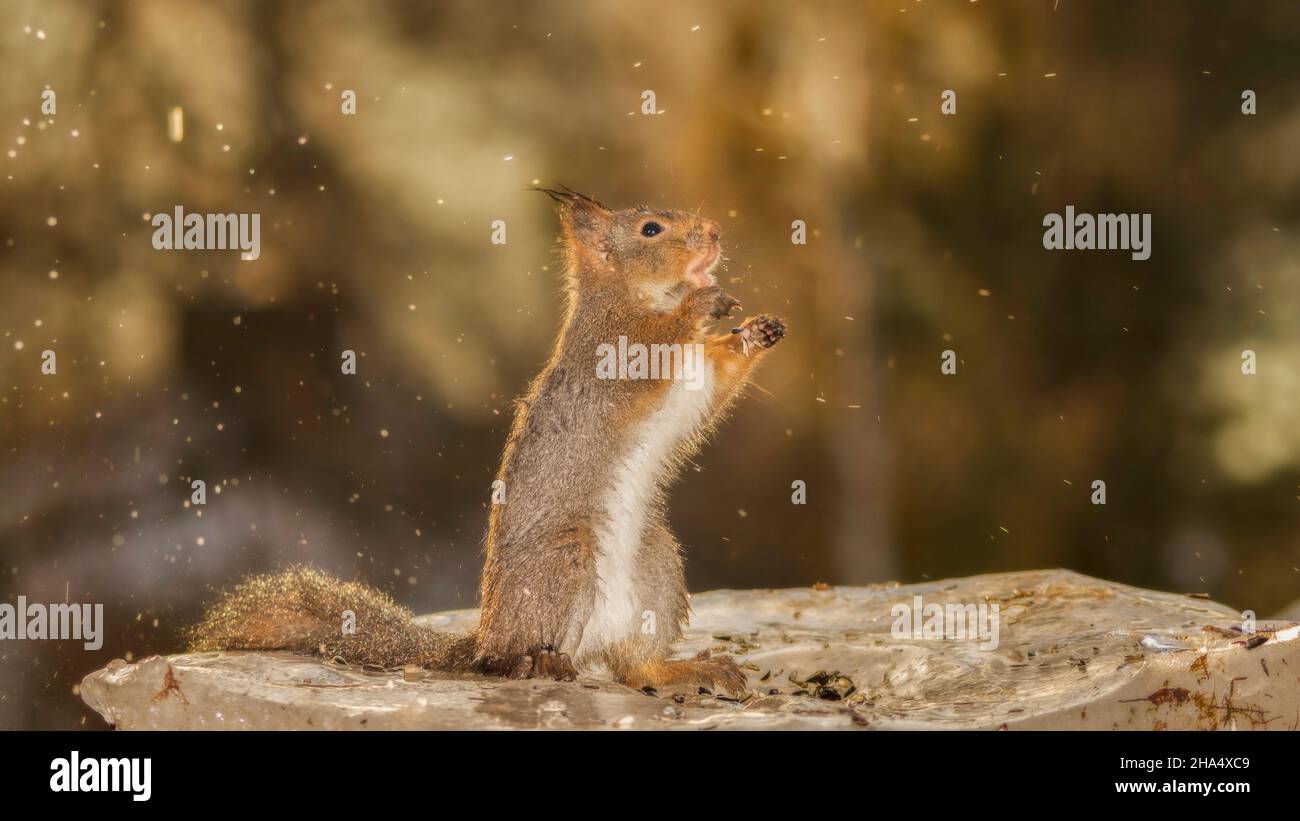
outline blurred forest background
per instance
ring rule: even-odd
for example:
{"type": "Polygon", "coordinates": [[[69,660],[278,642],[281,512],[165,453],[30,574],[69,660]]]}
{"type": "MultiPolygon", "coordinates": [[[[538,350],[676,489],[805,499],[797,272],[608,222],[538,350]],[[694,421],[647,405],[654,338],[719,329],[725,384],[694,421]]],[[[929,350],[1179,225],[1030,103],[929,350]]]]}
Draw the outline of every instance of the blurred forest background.
{"type": "Polygon", "coordinates": [[[567,184],[610,204],[697,208],[722,222],[729,265],[720,278],[751,312],[783,313],[792,328],[733,417],[678,484],[669,505],[694,589],[899,581],[1058,566],[1133,584],[1208,595],[1267,617],[1300,596],[1300,8],[1296,3],[1038,2],[695,3],[271,2],[190,3],[4,0],[0,24],[0,602],[103,602],[107,621],[104,649],[88,654],[75,641],[0,644],[0,727],[102,727],[74,694],[80,677],[113,659],[171,651],[204,602],[244,574],[304,561],[381,586],[417,611],[474,606],[490,487],[515,397],[545,358],[560,316],[553,211],[529,186],[567,184]],[[1072,204],[1081,211],[1153,213],[1152,259],[1136,263],[1124,252],[1044,251],[1042,217],[1072,204]],[[181,205],[191,212],[259,212],[263,254],[154,251],[148,216],[181,205]],[[206,507],[188,505],[192,477],[209,483],[206,507]],[[359,375],[340,375],[341,350],[358,351],[359,375]],[[183,109],[184,139],[169,139],[169,111],[183,109]],[[790,244],[793,219],[808,222],[808,245],[790,244]],[[944,348],[961,358],[956,376],[939,373],[944,348]],[[508,222],[508,245],[489,243],[494,219],[508,222]],[[1241,114],[1242,89],[1258,93],[1258,115],[1241,114]],[[58,374],[41,375],[42,350],[58,352],[58,374]],[[957,115],[940,116],[943,90],[957,91],[957,115]],[[1107,481],[1107,505],[1090,504],[1092,480],[1107,481]],[[1258,352],[1258,374],[1240,373],[1245,348],[1258,352]],[[793,480],[807,482],[808,504],[790,504],[793,480]],[[357,91],[356,116],[340,113],[343,90],[357,91]],[[57,91],[57,114],[40,113],[44,89],[57,91]],[[639,113],[645,89],[655,91],[659,114],[639,113]]]}

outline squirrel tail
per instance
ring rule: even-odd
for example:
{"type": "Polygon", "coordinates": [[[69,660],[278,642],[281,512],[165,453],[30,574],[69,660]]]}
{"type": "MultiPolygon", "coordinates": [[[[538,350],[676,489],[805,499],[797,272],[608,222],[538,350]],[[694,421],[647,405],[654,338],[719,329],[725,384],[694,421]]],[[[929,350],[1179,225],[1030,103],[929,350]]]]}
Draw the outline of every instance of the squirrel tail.
{"type": "Polygon", "coordinates": [[[282,572],[246,578],[209,607],[201,621],[186,632],[190,651],[239,650],[288,650],[320,654],[328,658],[341,658],[345,663],[378,666],[388,669],[409,665],[449,671],[470,670],[475,654],[474,634],[461,635],[435,631],[416,623],[410,610],[395,603],[386,593],[356,582],[347,582],[311,567],[293,567],[282,572]],[[349,619],[355,630],[346,631],[349,619]]]}

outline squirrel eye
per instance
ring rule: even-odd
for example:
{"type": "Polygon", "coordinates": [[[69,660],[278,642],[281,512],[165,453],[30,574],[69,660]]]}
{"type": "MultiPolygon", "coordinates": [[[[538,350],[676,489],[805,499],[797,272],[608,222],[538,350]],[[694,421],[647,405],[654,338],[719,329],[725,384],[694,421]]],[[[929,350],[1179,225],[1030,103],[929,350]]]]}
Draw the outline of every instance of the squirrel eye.
{"type": "Polygon", "coordinates": [[[663,228],[661,225],[655,222],[651,221],[642,226],[641,230],[641,234],[646,237],[652,237],[662,232],[663,228]]]}

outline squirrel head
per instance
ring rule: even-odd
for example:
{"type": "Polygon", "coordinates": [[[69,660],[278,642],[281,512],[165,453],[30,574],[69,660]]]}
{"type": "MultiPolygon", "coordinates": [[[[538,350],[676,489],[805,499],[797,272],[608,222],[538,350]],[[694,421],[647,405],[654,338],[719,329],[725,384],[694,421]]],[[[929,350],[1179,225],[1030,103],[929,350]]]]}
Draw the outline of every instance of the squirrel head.
{"type": "Polygon", "coordinates": [[[669,308],[688,291],[716,284],[713,272],[721,258],[720,227],[717,222],[690,213],[641,207],[612,211],[589,197],[566,188],[562,191],[541,189],[557,203],[562,226],[561,241],[568,260],[570,274],[581,280],[585,277],[622,280],[639,296],[654,307],[669,308]]]}

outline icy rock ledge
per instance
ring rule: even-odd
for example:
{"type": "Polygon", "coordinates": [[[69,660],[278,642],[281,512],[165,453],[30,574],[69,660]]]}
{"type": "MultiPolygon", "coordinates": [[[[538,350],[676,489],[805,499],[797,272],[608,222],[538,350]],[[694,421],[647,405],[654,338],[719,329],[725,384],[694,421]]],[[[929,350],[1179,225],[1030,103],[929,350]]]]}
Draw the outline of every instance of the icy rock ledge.
{"type": "MultiPolygon", "coordinates": [[[[1242,616],[1229,607],[1198,598],[1141,589],[1056,570],[988,575],[916,585],[707,592],[692,597],[694,613],[682,652],[689,655],[706,648],[731,654],[747,666],[752,694],[741,702],[699,693],[680,697],[647,694],[593,678],[575,682],[519,681],[437,674],[373,673],[285,653],[209,653],[151,657],[131,665],[119,660],[83,679],[80,695],[108,724],[120,729],[393,729],[621,728],[630,729],[1296,729],[1300,724],[1300,624],[1261,621],[1253,633],[1243,631],[1242,616]],[[891,637],[891,606],[920,595],[924,603],[998,603],[1000,636],[997,649],[980,650],[977,642],[891,637]]],[[[423,617],[427,623],[454,631],[471,628],[478,612],[466,609],[423,617]]]]}

